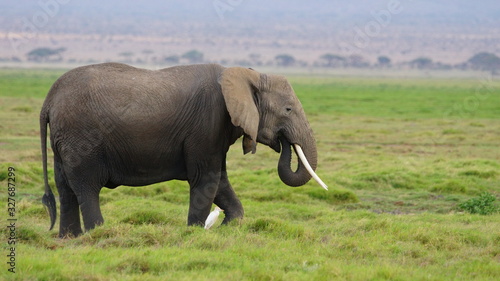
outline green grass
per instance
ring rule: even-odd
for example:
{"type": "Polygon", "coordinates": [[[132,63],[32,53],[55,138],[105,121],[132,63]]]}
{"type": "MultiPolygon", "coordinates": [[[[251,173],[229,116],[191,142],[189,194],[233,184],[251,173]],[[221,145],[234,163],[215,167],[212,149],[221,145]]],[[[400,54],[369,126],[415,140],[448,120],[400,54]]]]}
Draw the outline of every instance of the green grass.
{"type": "MultiPolygon", "coordinates": [[[[101,190],[101,203],[105,224],[75,239],[59,240],[56,230],[48,231],[49,217],[41,203],[43,186],[38,128],[38,112],[49,87],[62,72],[58,70],[12,70],[0,70],[0,179],[2,188],[7,189],[8,166],[16,167],[17,253],[17,274],[7,273],[7,228],[1,228],[4,260],[0,279],[27,280],[359,280],[498,280],[500,276],[500,214],[496,211],[489,215],[470,214],[459,206],[486,206],[485,194],[500,196],[500,82],[484,80],[413,78],[291,77],[291,81],[302,102],[316,135],[319,154],[318,173],[331,189],[326,192],[313,182],[298,188],[286,187],[279,179],[275,168],[279,155],[263,145],[258,145],[257,154],[243,156],[238,143],[233,146],[228,155],[229,177],[245,208],[245,220],[228,226],[215,226],[209,230],[186,226],[189,195],[187,182],[172,181],[145,187],[123,187],[101,190]]],[[[54,191],[53,172],[50,167],[49,178],[54,191]]],[[[7,203],[6,192],[1,192],[0,200],[7,203]]]]}

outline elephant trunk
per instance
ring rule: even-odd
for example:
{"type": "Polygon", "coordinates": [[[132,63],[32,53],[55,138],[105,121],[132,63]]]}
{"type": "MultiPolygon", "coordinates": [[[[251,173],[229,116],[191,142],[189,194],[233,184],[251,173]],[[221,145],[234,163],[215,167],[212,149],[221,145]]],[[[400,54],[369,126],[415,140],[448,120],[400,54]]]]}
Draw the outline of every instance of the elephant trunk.
{"type": "Polygon", "coordinates": [[[327,189],[327,187],[315,173],[314,171],[317,166],[317,151],[314,142],[302,148],[302,147],[297,144],[293,144],[295,152],[298,157],[298,169],[294,172],[291,168],[291,161],[292,157],[291,150],[291,144],[285,137],[281,137],[280,140],[282,150],[278,165],[278,173],[282,181],[289,186],[300,186],[306,183],[313,177],[323,188],[327,189]]]}

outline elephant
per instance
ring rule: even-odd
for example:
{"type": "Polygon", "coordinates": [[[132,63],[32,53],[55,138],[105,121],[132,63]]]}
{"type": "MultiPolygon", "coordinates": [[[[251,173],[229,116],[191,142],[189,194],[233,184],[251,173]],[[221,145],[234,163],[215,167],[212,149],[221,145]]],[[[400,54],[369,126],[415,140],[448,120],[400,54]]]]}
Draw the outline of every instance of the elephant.
{"type": "Polygon", "coordinates": [[[54,177],[60,200],[60,220],[59,237],[75,237],[83,233],[80,220],[81,211],[85,232],[104,222],[99,203],[99,192],[104,187],[112,189],[121,185],[142,186],[175,179],[188,181],[190,190],[187,224],[203,226],[213,203],[225,211],[224,223],[243,218],[244,210],[229,181],[226,169],[226,155],[231,145],[242,136],[243,153],[256,152],[257,143],[264,144],[280,154],[277,173],[284,184],[291,186],[302,186],[313,177],[326,188],[314,171],[317,166],[317,151],[313,133],[300,102],[286,78],[279,75],[264,74],[252,69],[214,64],[180,65],[158,70],[147,70],[119,63],[103,63],[78,67],[63,74],[50,88],[40,112],[40,133],[45,191],[42,200],[50,216],[50,230],[53,229],[57,215],[55,197],[48,182],[47,161],[47,132],[50,127],[50,141],[54,159],[54,177]],[[292,146],[301,159],[295,172],[291,169],[292,146]]]}

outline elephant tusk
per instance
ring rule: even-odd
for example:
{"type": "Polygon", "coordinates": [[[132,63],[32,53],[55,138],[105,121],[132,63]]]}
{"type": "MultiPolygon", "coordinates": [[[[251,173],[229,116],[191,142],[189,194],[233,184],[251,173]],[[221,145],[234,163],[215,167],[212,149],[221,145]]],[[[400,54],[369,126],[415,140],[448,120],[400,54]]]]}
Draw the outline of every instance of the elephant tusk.
{"type": "Polygon", "coordinates": [[[328,188],[326,184],[322,181],[312,168],[309,163],[302,149],[299,144],[294,144],[294,146],[298,156],[308,172],[325,190],[328,190],[328,188]]]}

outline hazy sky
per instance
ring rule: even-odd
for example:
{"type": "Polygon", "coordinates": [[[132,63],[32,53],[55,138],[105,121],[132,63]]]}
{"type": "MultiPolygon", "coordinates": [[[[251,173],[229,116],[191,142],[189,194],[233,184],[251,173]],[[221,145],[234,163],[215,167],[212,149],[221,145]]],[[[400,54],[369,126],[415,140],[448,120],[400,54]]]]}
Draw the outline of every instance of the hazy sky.
{"type": "MultiPolygon", "coordinates": [[[[292,0],[196,0],[192,1],[170,0],[131,1],[109,0],[15,0],[0,0],[1,18],[24,17],[29,18],[48,7],[66,16],[81,18],[113,18],[118,17],[131,22],[138,18],[145,18],[184,21],[198,20],[207,24],[218,24],[222,21],[230,21],[246,22],[250,24],[260,21],[270,21],[278,19],[288,22],[303,18],[312,23],[324,21],[332,21],[340,25],[370,18],[373,13],[387,9],[391,5],[403,13],[400,17],[392,17],[395,23],[401,22],[406,23],[420,19],[425,18],[429,21],[440,23],[448,23],[485,24],[498,22],[500,18],[500,0],[481,0],[477,1],[463,0],[364,0],[334,1],[318,0],[314,1],[292,0]],[[54,2],[59,7],[53,8],[54,2]]],[[[2,28],[17,28],[7,22],[2,28]]]]}
{"type": "MultiPolygon", "coordinates": [[[[14,48],[19,56],[33,47],[51,45],[58,48],[62,43],[67,48],[66,57],[81,57],[79,46],[95,53],[108,52],[102,59],[113,58],[112,54],[150,47],[144,45],[119,44],[115,39],[111,45],[109,37],[123,34],[141,37],[172,38],[167,45],[156,45],[157,55],[167,55],[182,52],[189,48],[201,48],[215,58],[221,48],[234,47],[225,53],[246,56],[254,50],[274,56],[276,52],[288,52],[310,60],[325,52],[342,52],[344,45],[357,46],[356,51],[363,55],[375,57],[387,52],[396,53],[404,60],[408,56],[433,56],[438,60],[453,61],[460,51],[460,61],[479,51],[500,52],[499,42],[500,38],[500,0],[362,0],[336,1],[318,0],[314,1],[294,0],[193,0],[189,1],[173,0],[129,1],[115,0],[0,0],[0,33],[4,34],[0,46],[5,49],[12,44],[5,39],[11,34],[34,30],[38,34],[52,34],[52,38],[46,39],[42,36],[26,36],[20,40],[23,46],[14,48]],[[82,43],[75,43],[71,47],[70,37],[63,38],[63,34],[81,34],[101,36],[91,47],[83,47],[82,43]],[[358,30],[362,30],[364,38],[360,38],[358,30]],[[183,42],[182,46],[176,43],[176,38],[183,42]],[[308,46],[308,42],[314,42],[314,46],[308,46]],[[434,48],[427,48],[434,43],[434,48]]],[[[12,52],[0,55],[11,56],[12,52]]]]}

